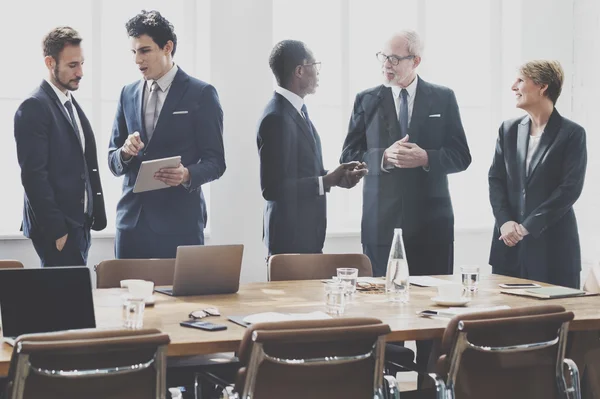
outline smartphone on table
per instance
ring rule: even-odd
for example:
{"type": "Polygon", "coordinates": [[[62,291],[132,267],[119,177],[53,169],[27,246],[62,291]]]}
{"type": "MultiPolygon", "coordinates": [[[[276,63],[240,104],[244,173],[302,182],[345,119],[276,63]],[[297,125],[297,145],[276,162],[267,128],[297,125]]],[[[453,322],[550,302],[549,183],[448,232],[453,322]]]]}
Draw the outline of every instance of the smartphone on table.
{"type": "Polygon", "coordinates": [[[199,329],[207,331],[217,331],[226,330],[228,326],[224,325],[207,322],[201,321],[189,320],[187,321],[180,322],[180,326],[199,329]]]}
{"type": "Polygon", "coordinates": [[[499,284],[499,287],[507,289],[514,289],[533,288],[540,288],[542,287],[538,284],[532,283],[508,283],[504,284],[499,284]]]}

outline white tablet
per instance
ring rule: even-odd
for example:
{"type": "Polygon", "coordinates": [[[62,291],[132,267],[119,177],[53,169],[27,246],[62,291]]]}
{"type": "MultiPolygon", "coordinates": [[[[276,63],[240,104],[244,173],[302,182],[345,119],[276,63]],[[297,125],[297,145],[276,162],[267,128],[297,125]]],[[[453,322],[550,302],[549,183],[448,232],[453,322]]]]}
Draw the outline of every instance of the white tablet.
{"type": "Polygon", "coordinates": [[[173,157],[165,158],[147,161],[142,162],[137,176],[133,192],[136,193],[166,188],[170,187],[170,186],[154,178],[155,173],[161,169],[164,168],[178,167],[181,161],[181,156],[175,156],[173,157]]]}

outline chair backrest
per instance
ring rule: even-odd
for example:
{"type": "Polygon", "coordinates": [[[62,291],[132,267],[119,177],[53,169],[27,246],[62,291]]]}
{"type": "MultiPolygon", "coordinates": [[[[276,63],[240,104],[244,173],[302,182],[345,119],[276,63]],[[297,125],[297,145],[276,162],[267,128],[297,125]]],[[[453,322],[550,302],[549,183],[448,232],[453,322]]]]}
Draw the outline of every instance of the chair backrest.
{"type": "Polygon", "coordinates": [[[349,267],[358,268],[358,277],[368,277],[372,276],[372,266],[368,257],[363,254],[281,254],[271,256],[268,263],[269,273],[269,281],[307,280],[314,279],[328,279],[337,274],[336,269],[343,267],[349,267]]]}
{"type": "Polygon", "coordinates": [[[9,268],[24,268],[24,267],[23,263],[17,260],[0,260],[0,269],[9,268]]]}
{"type": "Polygon", "coordinates": [[[174,275],[175,259],[118,259],[116,260],[108,260],[100,262],[95,268],[97,276],[97,288],[116,288],[120,287],[120,281],[127,279],[140,279],[154,282],[155,286],[166,285],[172,285],[174,275]]]}
{"type": "Polygon", "coordinates": [[[339,397],[373,398],[382,389],[385,337],[390,331],[389,326],[374,318],[339,318],[337,319],[268,323],[261,323],[251,326],[245,333],[238,353],[242,366],[237,375],[235,389],[242,398],[252,397],[254,399],[284,397],[288,399],[305,398],[317,399],[339,397]]]}
{"type": "Polygon", "coordinates": [[[600,293],[600,263],[593,265],[590,270],[588,275],[586,278],[583,289],[586,291],[596,293],[600,293]]]}
{"type": "Polygon", "coordinates": [[[549,399],[562,397],[567,388],[564,373],[564,358],[569,321],[575,316],[560,306],[547,305],[468,314],[454,317],[447,326],[442,341],[441,356],[437,363],[437,372],[446,380],[447,388],[455,393],[457,398],[542,398],[549,399]]]}
{"type": "Polygon", "coordinates": [[[11,361],[6,397],[12,399],[32,399],[87,398],[91,399],[110,398],[118,399],[165,398],[166,388],[166,347],[170,341],[168,335],[155,329],[139,330],[103,330],[89,329],[54,333],[22,335],[17,340],[11,361]]]}

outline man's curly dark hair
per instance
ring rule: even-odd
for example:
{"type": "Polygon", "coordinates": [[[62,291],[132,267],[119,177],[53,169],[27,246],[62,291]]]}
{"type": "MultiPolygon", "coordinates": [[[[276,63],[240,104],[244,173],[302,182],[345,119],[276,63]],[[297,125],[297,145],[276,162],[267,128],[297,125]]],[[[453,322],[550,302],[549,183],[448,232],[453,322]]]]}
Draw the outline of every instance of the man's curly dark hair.
{"type": "Polygon", "coordinates": [[[174,56],[176,51],[177,43],[177,37],[174,31],[174,26],[156,10],[147,11],[143,9],[141,12],[129,20],[125,26],[129,37],[134,37],[138,38],[145,34],[152,38],[155,43],[162,49],[170,39],[173,43],[173,49],[171,55],[174,56]]]}

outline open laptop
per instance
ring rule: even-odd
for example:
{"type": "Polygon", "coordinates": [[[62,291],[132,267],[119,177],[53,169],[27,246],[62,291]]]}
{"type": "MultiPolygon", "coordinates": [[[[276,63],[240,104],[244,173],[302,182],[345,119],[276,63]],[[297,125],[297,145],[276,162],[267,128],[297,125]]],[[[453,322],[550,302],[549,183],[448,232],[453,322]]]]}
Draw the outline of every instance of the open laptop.
{"type": "Polygon", "coordinates": [[[155,288],[156,292],[174,296],[225,294],[238,292],[244,245],[228,245],[202,246],[178,246],[176,255],[173,284],[172,288],[155,288]]]}
{"type": "Polygon", "coordinates": [[[5,342],[14,345],[15,338],[23,334],[50,332],[75,329],[96,328],[90,273],[88,267],[53,267],[51,268],[21,269],[0,269],[0,308],[3,338],[5,342]]]}

